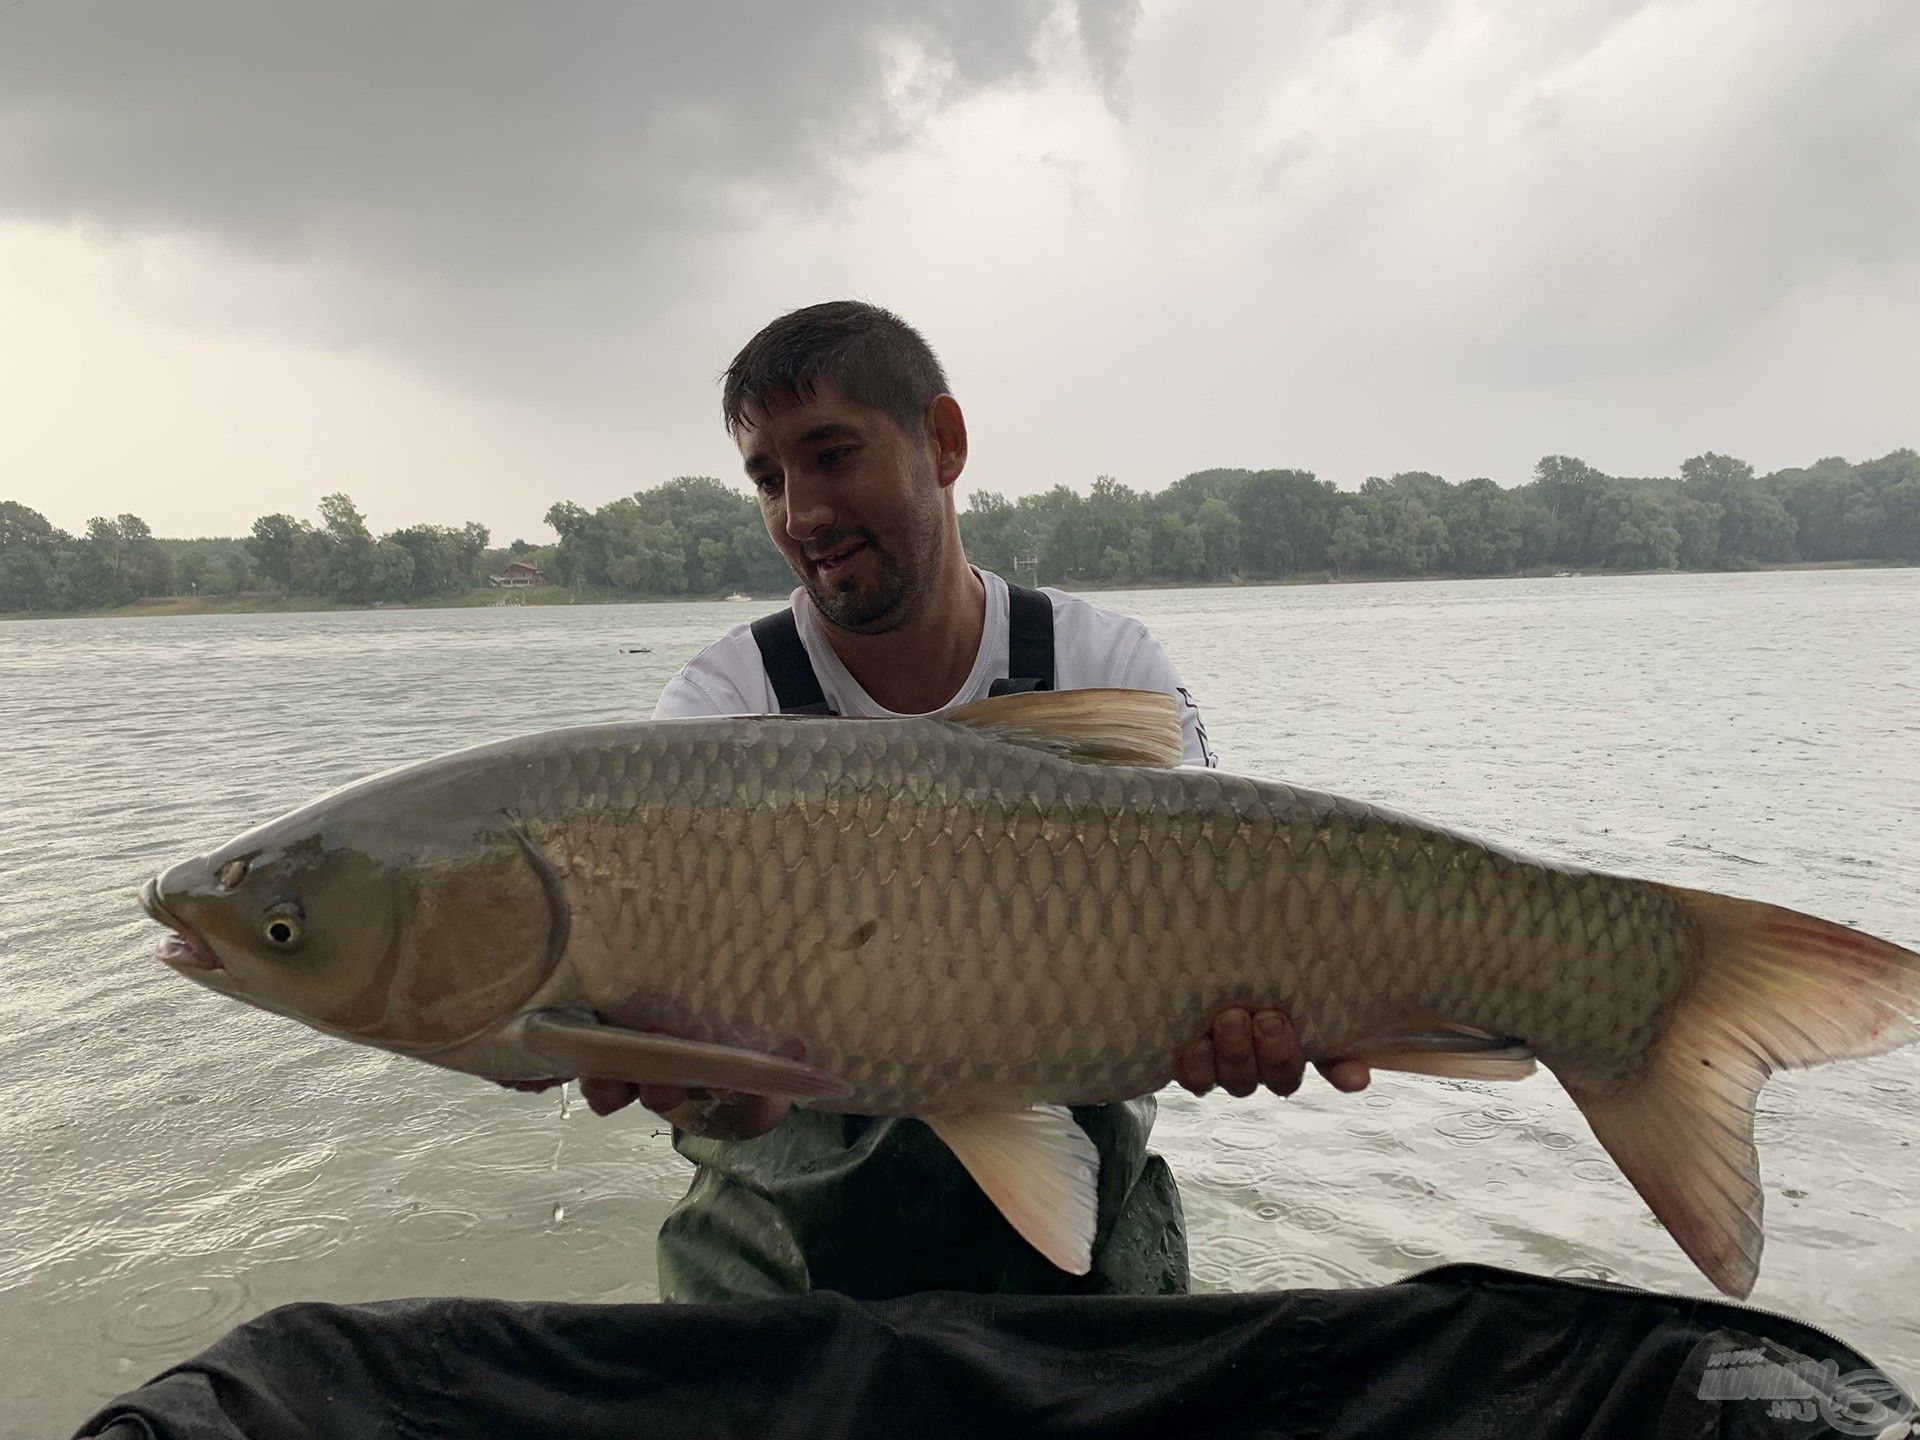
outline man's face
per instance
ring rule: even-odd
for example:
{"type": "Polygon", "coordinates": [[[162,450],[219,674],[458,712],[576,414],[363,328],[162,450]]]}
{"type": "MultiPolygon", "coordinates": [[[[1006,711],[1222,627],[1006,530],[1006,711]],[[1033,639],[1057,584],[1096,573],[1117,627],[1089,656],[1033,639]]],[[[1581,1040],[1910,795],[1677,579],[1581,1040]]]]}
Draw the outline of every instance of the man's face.
{"type": "Polygon", "coordinates": [[[886,413],[848,400],[832,385],[823,385],[810,397],[766,410],[752,409],[735,438],[758,496],[769,534],[825,618],[853,633],[880,634],[910,622],[919,612],[935,586],[944,544],[946,495],[934,443],[924,426],[906,434],[886,413]]]}

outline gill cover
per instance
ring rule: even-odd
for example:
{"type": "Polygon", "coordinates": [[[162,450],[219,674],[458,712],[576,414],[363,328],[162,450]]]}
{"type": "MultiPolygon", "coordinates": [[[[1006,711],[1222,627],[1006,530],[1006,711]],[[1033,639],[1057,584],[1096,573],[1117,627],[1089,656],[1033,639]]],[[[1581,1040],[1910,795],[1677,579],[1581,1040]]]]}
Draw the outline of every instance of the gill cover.
{"type": "Polygon", "coordinates": [[[515,816],[503,812],[497,828],[450,853],[424,852],[409,876],[410,900],[403,925],[402,957],[380,1039],[398,1048],[429,1049],[464,1041],[514,1012],[538,991],[565,952],[571,916],[560,877],[515,816]]]}

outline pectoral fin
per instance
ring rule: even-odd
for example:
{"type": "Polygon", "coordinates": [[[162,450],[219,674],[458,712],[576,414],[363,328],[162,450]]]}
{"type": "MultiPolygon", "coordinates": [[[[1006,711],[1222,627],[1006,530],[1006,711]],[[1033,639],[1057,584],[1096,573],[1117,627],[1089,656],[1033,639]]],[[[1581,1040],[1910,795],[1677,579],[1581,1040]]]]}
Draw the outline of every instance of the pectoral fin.
{"type": "Polygon", "coordinates": [[[1064,1107],[1048,1105],[1019,1111],[978,1111],[926,1119],[1017,1232],[1058,1268],[1077,1275],[1089,1272],[1097,1212],[1098,1151],[1064,1107]]]}
{"type": "Polygon", "coordinates": [[[584,1078],[620,1079],[637,1083],[723,1089],[802,1100],[834,1099],[852,1093],[850,1084],[809,1064],[777,1055],[606,1025],[588,1016],[562,1011],[539,1011],[526,1017],[521,1034],[524,1044],[561,1073],[584,1078]]]}

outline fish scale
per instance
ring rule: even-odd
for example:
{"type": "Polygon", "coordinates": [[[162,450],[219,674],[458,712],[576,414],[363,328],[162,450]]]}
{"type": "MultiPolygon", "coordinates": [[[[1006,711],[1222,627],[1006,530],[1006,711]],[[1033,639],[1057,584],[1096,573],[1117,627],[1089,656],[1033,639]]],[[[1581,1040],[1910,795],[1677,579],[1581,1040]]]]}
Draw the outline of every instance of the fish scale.
{"type": "Polygon", "coordinates": [[[577,930],[568,958],[600,1014],[705,1040],[764,1049],[798,1038],[812,1062],[854,1086],[834,1109],[909,1114],[1038,1101],[1091,1102],[1147,1092],[1170,1079],[1171,1059],[1219,1005],[1239,999],[1288,1009],[1310,1054],[1427,1016],[1527,1038],[1537,1054],[1603,1091],[1630,1081],[1654,1020],[1679,988],[1699,942],[1665,888],[1521,859],[1381,810],[1283,784],[1199,770],[1095,767],[954,726],[882,721],[810,727],[726,719],[655,728],[617,743],[557,747],[528,764],[525,811],[538,846],[565,859],[562,871],[577,930]],[[869,939],[843,949],[836,941],[870,923],[869,939]],[[1458,905],[1469,885],[1483,899],[1476,909],[1458,905]]]}

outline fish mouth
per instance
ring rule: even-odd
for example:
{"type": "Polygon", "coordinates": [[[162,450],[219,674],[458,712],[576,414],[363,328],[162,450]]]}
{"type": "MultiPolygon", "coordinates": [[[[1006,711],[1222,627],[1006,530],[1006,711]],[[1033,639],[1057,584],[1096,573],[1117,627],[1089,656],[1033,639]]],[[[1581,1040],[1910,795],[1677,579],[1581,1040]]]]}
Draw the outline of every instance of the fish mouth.
{"type": "Polygon", "coordinates": [[[150,917],[172,932],[161,943],[157,958],[177,969],[205,971],[217,971],[224,968],[206,941],[184,922],[167,909],[160,897],[156,879],[148,879],[139,892],[140,903],[150,917]]]}

